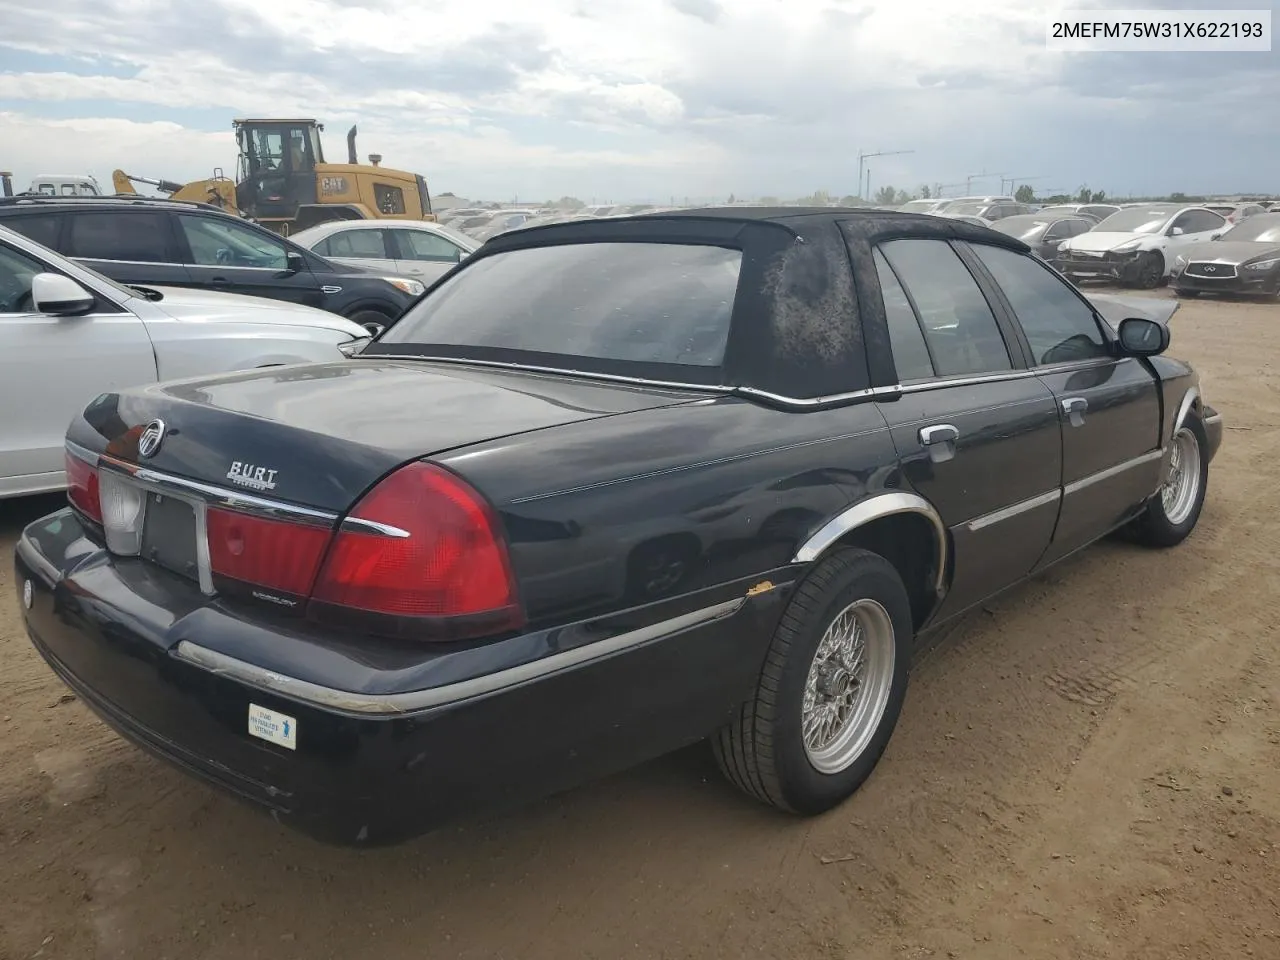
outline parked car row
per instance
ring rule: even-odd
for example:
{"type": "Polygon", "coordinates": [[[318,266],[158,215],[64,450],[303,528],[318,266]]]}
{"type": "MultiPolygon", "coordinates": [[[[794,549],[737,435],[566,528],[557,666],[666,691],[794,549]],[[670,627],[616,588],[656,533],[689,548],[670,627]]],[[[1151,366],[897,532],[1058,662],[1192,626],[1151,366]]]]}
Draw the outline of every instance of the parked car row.
{"type": "Polygon", "coordinates": [[[167,286],[127,286],[7,229],[0,220],[0,499],[62,489],[66,483],[63,442],[67,424],[93,397],[134,386],[223,371],[336,360],[355,354],[369,339],[366,329],[330,312],[275,300],[167,286]]]}
{"type": "Polygon", "coordinates": [[[1074,282],[1109,282],[1149,289],[1170,281],[1179,294],[1190,296],[1215,292],[1280,298],[1280,252],[1276,251],[1280,212],[1268,212],[1261,203],[1221,204],[1135,203],[1119,206],[1103,204],[1066,204],[1046,206],[1032,212],[1005,215],[1004,198],[987,197],[957,201],[913,201],[901,208],[988,227],[1027,243],[1036,253],[1074,282]]]}
{"type": "Polygon", "coordinates": [[[293,240],[279,235],[255,223],[204,204],[146,198],[81,197],[17,197],[0,199],[0,224],[121,283],[198,288],[281,300],[329,311],[375,330],[391,324],[425,289],[421,280],[389,270],[385,265],[371,270],[331,261],[293,240]]]}
{"type": "MultiPolygon", "coordinates": [[[[115,729],[150,752],[315,836],[358,846],[395,841],[464,814],[545,794],[706,739],[728,778],[750,796],[784,811],[811,816],[843,802],[870,776],[895,730],[918,637],[1119,528],[1153,549],[1179,544],[1198,523],[1223,425],[1190,365],[1166,356],[1175,302],[1085,296],[1014,237],[966,222],[875,211],[724,208],[587,220],[514,230],[487,240],[360,353],[326,362],[126,386],[195,370],[209,343],[167,339],[166,302],[114,284],[5,230],[0,249],[14,251],[7,305],[32,326],[45,363],[85,396],[65,435],[70,506],[28,526],[17,543],[14,582],[31,642],[60,678],[115,729]],[[78,367],[61,360],[63,345],[81,329],[101,329],[106,345],[78,367]]],[[[25,352],[0,349],[0,358],[26,356],[25,405],[55,397],[25,352]]],[[[328,322],[350,344],[362,329],[313,311],[328,322]]]]}

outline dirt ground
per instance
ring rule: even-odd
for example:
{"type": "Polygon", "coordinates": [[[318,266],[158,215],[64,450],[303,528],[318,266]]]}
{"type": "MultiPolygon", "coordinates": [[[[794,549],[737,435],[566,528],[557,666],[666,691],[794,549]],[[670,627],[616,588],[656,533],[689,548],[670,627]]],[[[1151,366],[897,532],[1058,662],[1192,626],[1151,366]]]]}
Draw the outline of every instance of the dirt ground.
{"type": "Polygon", "coordinates": [[[918,663],[900,726],[878,771],[854,799],[825,817],[803,822],[752,804],[723,783],[705,751],[690,750],[500,818],[485,818],[388,850],[353,851],[322,847],[144,756],[118,739],[70,695],[32,651],[21,629],[9,555],[20,524],[57,506],[57,499],[0,504],[0,957],[222,960],[313,958],[860,958],[1280,958],[1280,571],[1280,369],[1280,306],[1196,301],[1175,315],[1173,354],[1193,360],[1227,425],[1199,528],[1181,548],[1162,553],[1106,542],[966,618],[918,663]]]}

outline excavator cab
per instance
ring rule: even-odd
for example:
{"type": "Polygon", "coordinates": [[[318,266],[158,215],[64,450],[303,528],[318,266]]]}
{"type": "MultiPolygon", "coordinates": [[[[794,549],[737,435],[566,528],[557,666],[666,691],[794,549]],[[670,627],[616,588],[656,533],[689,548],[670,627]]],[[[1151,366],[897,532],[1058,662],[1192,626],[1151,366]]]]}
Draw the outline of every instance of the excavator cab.
{"type": "Polygon", "coordinates": [[[299,207],[317,203],[316,165],[324,163],[320,134],[323,126],[313,119],[238,119],[233,122],[239,151],[236,196],[238,208],[249,217],[267,219],[292,219],[299,207]]]}

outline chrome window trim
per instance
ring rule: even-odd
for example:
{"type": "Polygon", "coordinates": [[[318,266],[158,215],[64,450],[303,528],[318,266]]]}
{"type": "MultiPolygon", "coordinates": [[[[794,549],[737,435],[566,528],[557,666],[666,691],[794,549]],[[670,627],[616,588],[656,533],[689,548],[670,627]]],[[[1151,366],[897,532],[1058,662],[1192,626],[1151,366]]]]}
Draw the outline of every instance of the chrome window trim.
{"type": "Polygon", "coordinates": [[[798,548],[792,559],[791,563],[810,563],[815,561],[842,537],[865,524],[884,517],[907,513],[916,513],[929,521],[934,530],[938,552],[938,565],[934,586],[935,597],[940,600],[945,594],[945,578],[948,559],[948,544],[946,528],[940,516],[929,502],[917,494],[901,491],[894,491],[877,494],[852,505],[830,520],[798,548]]]}
{"type": "Polygon", "coordinates": [[[758,398],[791,408],[804,409],[857,400],[889,398],[904,394],[954,387],[1033,378],[1047,373],[1064,372],[1095,367],[1117,362],[1115,357],[1094,358],[1049,366],[987,374],[915,381],[811,398],[801,398],[778,394],[752,387],[668,381],[614,374],[478,359],[405,354],[365,353],[360,356],[369,359],[425,361],[484,367],[549,375],[566,376],[639,386],[696,391],[758,398]]]}
{"type": "Polygon", "coordinates": [[[1064,496],[1079,492],[1095,484],[1112,478],[1126,471],[1162,458],[1165,451],[1158,447],[1139,456],[1086,476],[1066,485],[1063,489],[1064,496]]]}
{"type": "Polygon", "coordinates": [[[1055,489],[975,518],[967,522],[966,526],[969,532],[976,532],[985,528],[1038,508],[1059,502],[1063,495],[1061,487],[1055,489]]]}
{"type": "Polygon", "coordinates": [[[196,667],[287,698],[341,711],[371,715],[399,715],[455,703],[504,691],[551,675],[570,668],[590,663],[732,615],[744,606],[746,597],[730,600],[486,675],[422,690],[388,694],[371,694],[335,689],[284,675],[234,658],[187,640],[180,641],[172,655],[196,667]]]}

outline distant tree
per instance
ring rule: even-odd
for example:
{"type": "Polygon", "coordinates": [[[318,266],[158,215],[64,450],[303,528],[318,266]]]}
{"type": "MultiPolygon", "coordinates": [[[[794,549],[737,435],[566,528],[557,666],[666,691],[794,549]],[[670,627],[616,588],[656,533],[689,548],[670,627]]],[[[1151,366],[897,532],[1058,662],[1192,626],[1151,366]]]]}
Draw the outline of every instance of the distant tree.
{"type": "Polygon", "coordinates": [[[826,190],[816,190],[810,197],[806,198],[807,205],[818,206],[828,206],[831,200],[830,195],[826,190]]]}
{"type": "Polygon", "coordinates": [[[1181,192],[1175,192],[1169,195],[1169,200],[1172,202],[1184,202],[1188,199],[1186,194],[1181,192]]]}
{"type": "Polygon", "coordinates": [[[548,205],[559,209],[578,210],[585,206],[584,202],[575,197],[567,196],[563,196],[558,200],[548,205]]]}
{"type": "Polygon", "coordinates": [[[874,198],[875,202],[882,205],[890,205],[895,202],[897,195],[897,190],[891,186],[887,185],[877,191],[874,198]]]}
{"type": "Polygon", "coordinates": [[[1106,193],[1102,190],[1098,190],[1093,195],[1092,202],[1097,203],[1103,203],[1106,199],[1106,193]]]}
{"type": "Polygon", "coordinates": [[[1035,199],[1034,190],[1029,184],[1022,184],[1017,189],[1015,193],[1015,198],[1018,202],[1028,204],[1033,203],[1035,199]]]}
{"type": "Polygon", "coordinates": [[[1081,203],[1090,203],[1092,199],[1093,195],[1092,191],[1086,186],[1081,186],[1077,194],[1076,202],[1081,203]]]}
{"type": "Polygon", "coordinates": [[[900,206],[909,202],[916,198],[904,190],[899,190],[895,199],[895,203],[900,206]]]}
{"type": "Polygon", "coordinates": [[[930,188],[927,184],[921,186],[919,191],[921,199],[932,199],[932,193],[930,188]]]}
{"type": "Polygon", "coordinates": [[[735,194],[731,193],[728,199],[728,203],[731,205],[737,202],[736,201],[735,194]]]}
{"type": "Polygon", "coordinates": [[[1045,199],[1046,204],[1063,204],[1071,202],[1072,198],[1066,194],[1056,194],[1045,199]]]}

